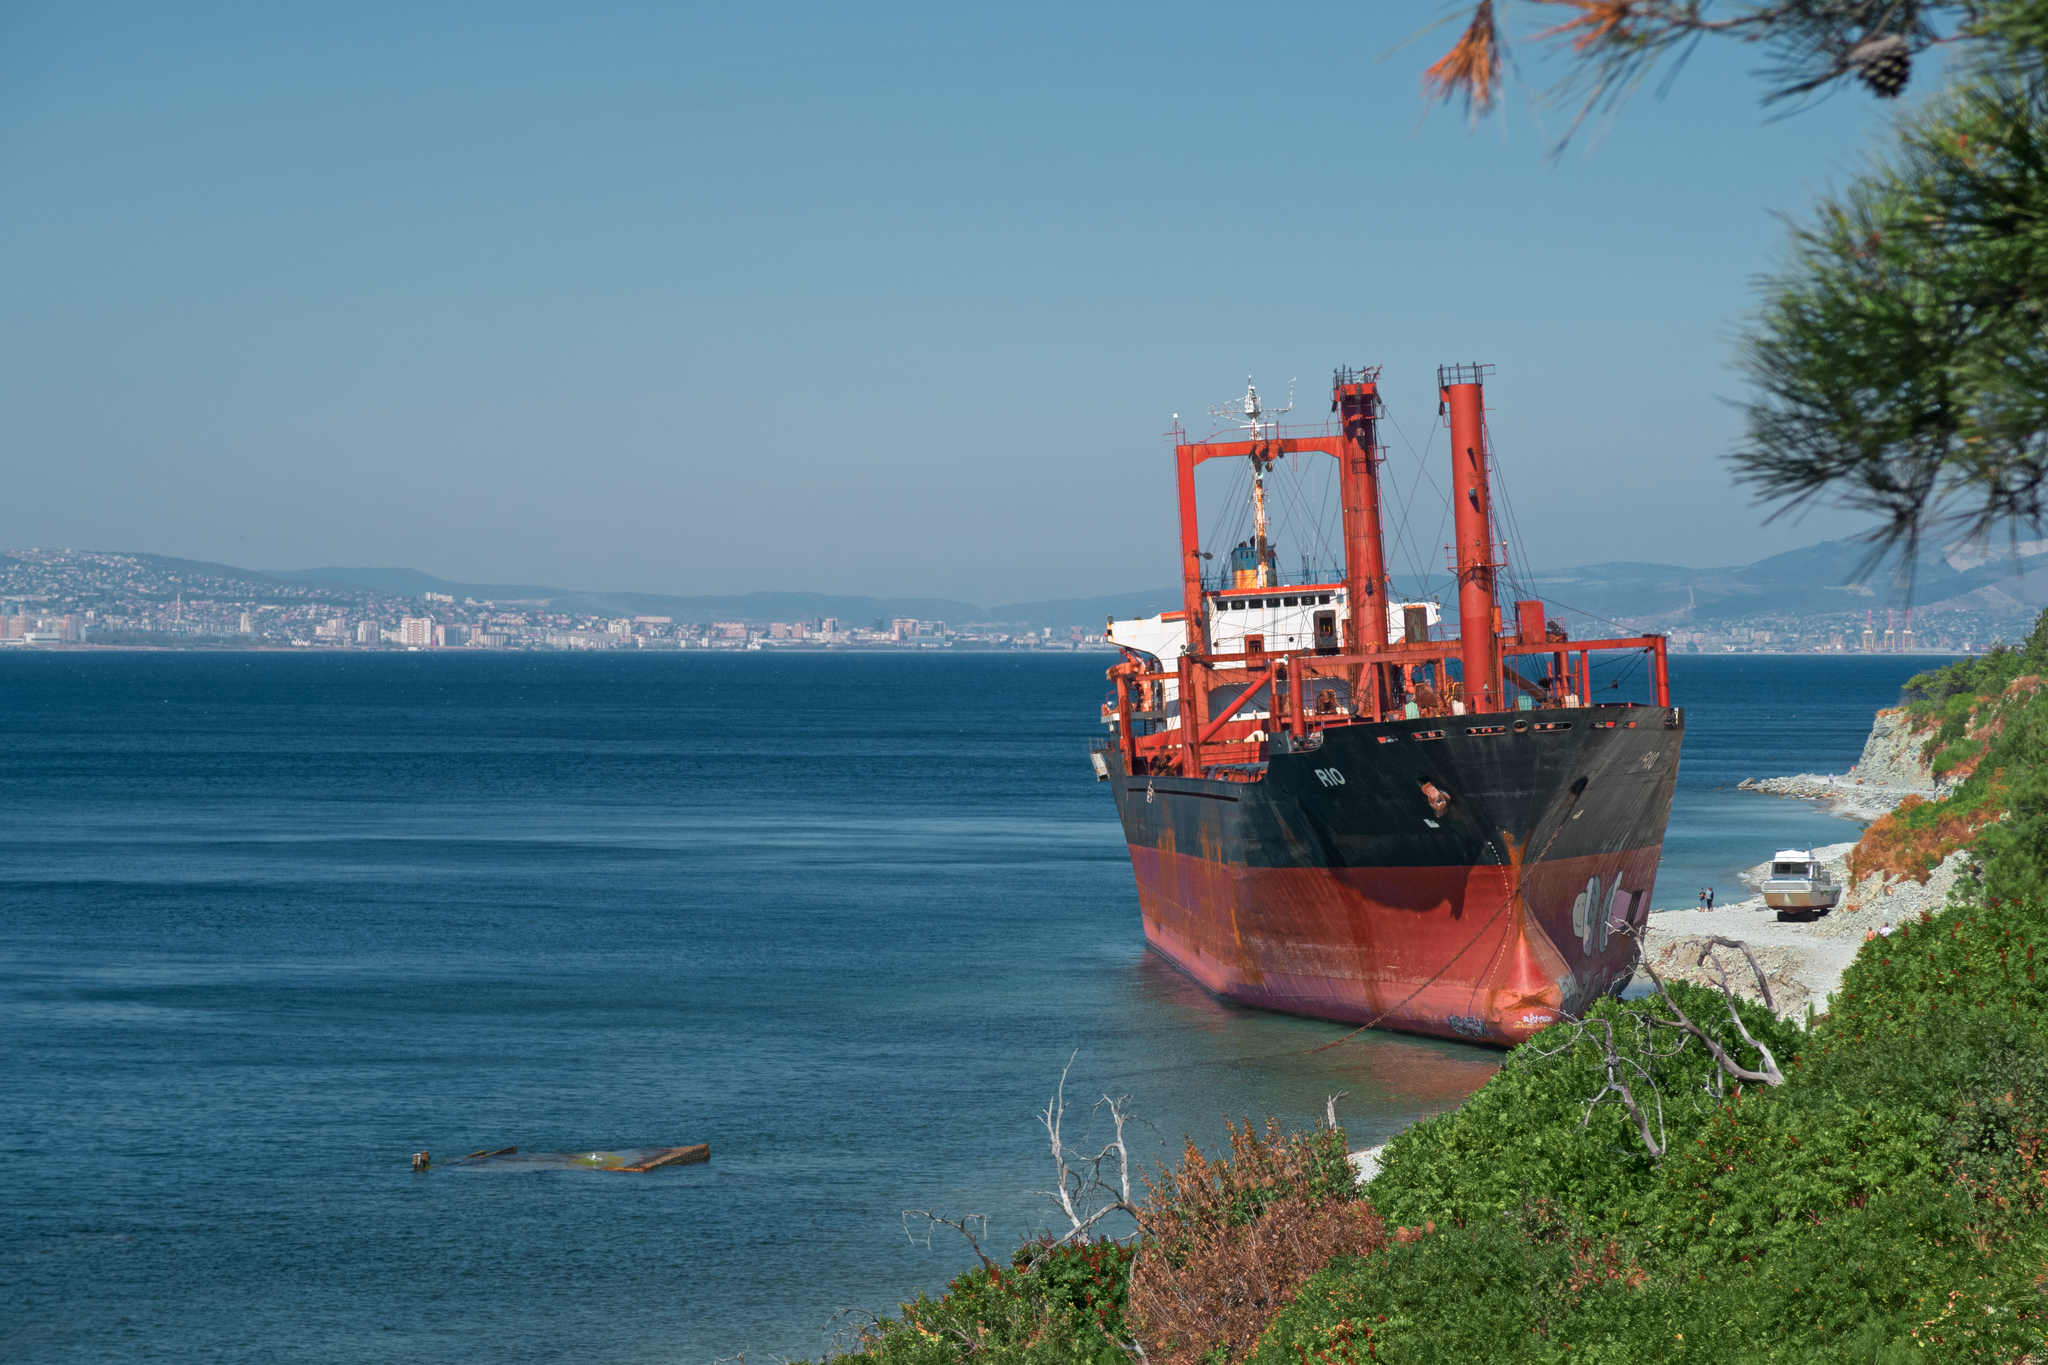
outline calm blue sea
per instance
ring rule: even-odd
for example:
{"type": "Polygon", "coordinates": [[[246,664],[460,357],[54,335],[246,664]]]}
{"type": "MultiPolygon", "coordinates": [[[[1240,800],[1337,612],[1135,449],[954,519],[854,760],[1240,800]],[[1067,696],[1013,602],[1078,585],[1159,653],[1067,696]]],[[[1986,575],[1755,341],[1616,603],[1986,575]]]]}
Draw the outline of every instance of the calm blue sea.
{"type": "MultiPolygon", "coordinates": [[[[1341,1029],[1222,1006],[1142,949],[1132,878],[1111,807],[1084,758],[1109,659],[1092,656],[14,654],[0,662],[0,1114],[0,1359],[48,1362],[127,1360],[707,1362],[821,1354],[843,1309],[884,1309],[970,1263],[958,1238],[907,1239],[902,1209],[988,1214],[1000,1245],[1049,1222],[1048,1169],[1034,1116],[1071,1056],[1078,1124],[1094,1095],[1130,1093],[1148,1154],[1221,1141],[1226,1114],[1309,1119],[1336,1090],[1357,1146],[1460,1101],[1498,1065],[1491,1050],[1382,1035],[1307,1056],[1341,1029]],[[410,1152],[553,1151],[710,1142],[710,1165],[639,1176],[568,1170],[408,1169],[410,1152]]],[[[1659,904],[1682,904],[1783,844],[1853,838],[1854,826],[1732,787],[1745,776],[1846,767],[1915,659],[1683,658],[1672,677],[1691,720],[1659,904]]]]}

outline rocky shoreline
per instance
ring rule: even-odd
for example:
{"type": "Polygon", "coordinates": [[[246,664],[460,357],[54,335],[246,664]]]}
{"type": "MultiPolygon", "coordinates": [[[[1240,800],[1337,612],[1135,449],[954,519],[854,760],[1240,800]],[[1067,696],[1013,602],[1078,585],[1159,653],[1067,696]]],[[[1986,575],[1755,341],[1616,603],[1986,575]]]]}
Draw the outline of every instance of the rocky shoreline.
{"type": "Polygon", "coordinates": [[[1830,813],[1845,818],[1868,822],[1892,811],[1909,795],[1932,801],[1945,794],[1944,788],[1932,783],[1906,785],[1858,778],[1850,775],[1797,774],[1789,776],[1744,779],[1737,788],[1776,796],[1817,801],[1826,807],[1830,813]]]}
{"type": "MultiPolygon", "coordinates": [[[[1759,894],[1703,912],[1687,908],[1654,912],[1644,930],[1644,958],[1662,977],[1714,985],[1714,973],[1699,961],[1700,950],[1716,935],[1749,944],[1770,983],[1773,1003],[1781,1017],[1803,1016],[1808,1006],[1822,1013],[1863,940],[1943,908],[1958,876],[1968,875],[1974,858],[1967,850],[1953,853],[1923,882],[1874,874],[1851,884],[1846,864],[1854,843],[1841,843],[1813,850],[1846,893],[1837,908],[1813,921],[1780,921],[1759,894]]],[[[1738,788],[1781,797],[1819,801],[1837,816],[1869,822],[1889,813],[1910,795],[1933,801],[1946,795],[1950,784],[1936,781],[1919,756],[1924,737],[1907,726],[1907,713],[1901,708],[1878,712],[1860,760],[1844,774],[1810,774],[1743,780],[1738,788]]],[[[1731,986],[1749,999],[1759,998],[1753,975],[1738,953],[1722,951],[1731,986]]],[[[1762,862],[1742,876],[1747,885],[1759,889],[1770,865],[1762,862]]]]}
{"type": "Polygon", "coordinates": [[[1935,779],[1920,756],[1924,735],[1913,730],[1903,707],[1877,712],[1859,760],[1843,774],[1807,774],[1742,780],[1737,788],[1784,797],[1819,801],[1838,817],[1870,821],[1890,812],[1910,795],[1932,801],[1946,795],[1952,784],[1935,779]]]}
{"type": "MultiPolygon", "coordinates": [[[[1644,958],[1662,977],[1716,985],[1711,968],[1698,962],[1700,950],[1715,936],[1744,941],[1756,955],[1771,987],[1772,1003],[1782,1017],[1802,1017],[1810,1004],[1815,1012],[1826,1012],[1828,997],[1839,988],[1842,974],[1868,935],[1889,933],[1899,925],[1942,909],[1958,876],[1967,874],[1973,860],[1967,850],[1954,853],[1933,872],[1926,883],[1874,874],[1850,886],[1845,860],[1855,844],[1841,843],[1814,850],[1839,883],[1850,887],[1838,908],[1811,921],[1780,921],[1759,894],[1709,911],[1682,909],[1654,912],[1644,930],[1644,958]]],[[[1760,999],[1751,971],[1738,953],[1723,950],[1719,956],[1729,971],[1730,986],[1747,998],[1760,999]]],[[[1767,862],[1744,875],[1759,884],[1767,862]]]]}

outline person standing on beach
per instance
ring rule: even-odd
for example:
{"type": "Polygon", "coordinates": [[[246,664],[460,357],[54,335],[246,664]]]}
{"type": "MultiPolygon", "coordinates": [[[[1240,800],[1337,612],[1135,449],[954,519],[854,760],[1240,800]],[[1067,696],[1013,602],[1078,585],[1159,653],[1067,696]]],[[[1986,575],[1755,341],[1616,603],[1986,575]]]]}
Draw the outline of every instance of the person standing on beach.
{"type": "Polygon", "coordinates": [[[1708,887],[1705,891],[1706,910],[1711,911],[1714,907],[1714,888],[1708,887]]]}

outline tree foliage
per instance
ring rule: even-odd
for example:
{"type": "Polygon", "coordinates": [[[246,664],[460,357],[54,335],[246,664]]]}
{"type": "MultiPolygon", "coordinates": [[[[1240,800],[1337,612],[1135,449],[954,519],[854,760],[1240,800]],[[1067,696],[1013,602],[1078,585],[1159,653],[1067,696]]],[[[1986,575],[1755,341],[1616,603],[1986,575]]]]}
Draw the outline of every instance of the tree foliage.
{"type": "MultiPolygon", "coordinates": [[[[1553,100],[1577,99],[1585,112],[1611,106],[1627,96],[1662,60],[1679,59],[1699,40],[1722,39],[1752,45],[1763,54],[1768,101],[1800,96],[1840,83],[1859,82],[1881,97],[1896,97],[1906,86],[1916,57],[1934,47],[1963,43],[1976,64],[2007,65],[2048,42],[2048,0],[1750,0],[1746,3],[1719,3],[1715,0],[1524,0],[1520,7],[1544,24],[1527,41],[1562,52],[1568,73],[1550,93],[1553,100]]],[[[1490,110],[1500,97],[1502,69],[1513,47],[1502,22],[1507,0],[1478,0],[1464,10],[1457,41],[1424,75],[1425,91],[1436,100],[1462,99],[1475,114],[1490,110]]]]}
{"type": "Polygon", "coordinates": [[[1793,508],[1822,495],[1878,517],[1877,548],[1899,547],[1910,564],[1923,534],[1950,530],[1981,539],[2003,528],[2039,524],[2048,487],[2048,100],[2048,80],[2001,73],[1966,82],[1902,124],[1895,153],[1795,228],[1787,267],[1765,285],[1766,303],[1743,343],[1743,366],[1755,387],[1737,471],[1766,498],[1793,508]]]}
{"type": "MultiPolygon", "coordinates": [[[[1523,8],[1553,21],[1530,39],[1562,50],[1567,74],[1551,96],[1579,100],[1581,117],[1622,100],[1655,66],[1713,37],[1755,45],[1764,56],[1769,99],[1789,98],[1856,81],[1888,97],[1904,89],[1917,56],[1953,45],[1955,82],[1900,121],[1889,153],[1794,227],[1785,266],[1764,283],[1764,302],[1742,342],[1741,365],[1754,387],[1736,473],[1782,514],[1823,498],[1877,518],[1867,570],[1897,550],[1908,574],[1923,537],[1938,534],[1980,540],[2041,525],[2048,508],[2048,113],[2048,0],[1523,0],[1523,8]]],[[[1502,27],[1505,0],[1483,0],[1469,9],[1460,37],[1424,78],[1432,98],[1462,98],[1476,114],[1496,104],[1511,45],[1502,27]]]]}

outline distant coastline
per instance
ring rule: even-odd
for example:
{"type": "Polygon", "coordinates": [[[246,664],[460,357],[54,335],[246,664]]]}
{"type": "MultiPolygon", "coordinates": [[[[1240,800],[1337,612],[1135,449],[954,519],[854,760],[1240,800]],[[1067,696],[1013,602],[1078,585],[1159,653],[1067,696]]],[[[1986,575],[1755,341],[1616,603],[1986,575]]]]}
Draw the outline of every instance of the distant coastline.
{"type": "MultiPolygon", "coordinates": [[[[987,607],[947,598],[884,598],[808,592],[763,592],[689,597],[633,592],[586,592],[538,585],[460,583],[406,568],[334,568],[264,571],[149,554],[64,549],[0,552],[0,643],[21,646],[187,649],[454,648],[486,649],[739,648],[1014,650],[1100,648],[1106,622],[1181,610],[1179,585],[1093,597],[1045,599],[987,607]]],[[[1664,565],[1613,564],[1529,573],[1511,589],[1537,597],[1575,637],[1625,632],[1664,634],[1674,654],[1892,654],[1935,657],[1974,656],[2023,633],[2037,610],[2030,598],[2048,594],[2048,573],[2014,576],[2003,562],[1937,557],[1919,565],[1917,583],[1931,603],[1911,610],[1860,605],[1881,600],[1867,585],[1851,581],[1862,547],[1831,541],[1737,569],[1693,570],[1664,565]]],[[[1446,584],[1396,579],[1394,586],[1409,600],[1437,600],[1446,584]]]]}

